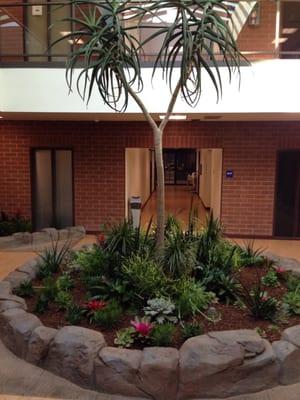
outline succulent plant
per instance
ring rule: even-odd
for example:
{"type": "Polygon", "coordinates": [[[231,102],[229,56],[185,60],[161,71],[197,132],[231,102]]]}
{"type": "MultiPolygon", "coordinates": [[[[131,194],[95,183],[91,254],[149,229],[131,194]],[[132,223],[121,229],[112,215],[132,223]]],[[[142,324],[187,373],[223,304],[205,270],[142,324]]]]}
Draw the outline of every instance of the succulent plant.
{"type": "Polygon", "coordinates": [[[162,324],[166,322],[169,322],[176,323],[178,320],[176,316],[172,315],[173,314],[175,310],[175,306],[173,302],[172,303],[169,299],[161,298],[153,298],[155,299],[150,299],[147,301],[147,305],[148,306],[144,307],[144,311],[145,315],[156,321],[158,324],[162,324]]]}
{"type": "Polygon", "coordinates": [[[119,347],[124,348],[130,348],[134,343],[134,337],[136,332],[134,328],[133,327],[129,327],[129,328],[122,329],[118,331],[117,330],[115,341],[114,339],[114,343],[119,347]]]}

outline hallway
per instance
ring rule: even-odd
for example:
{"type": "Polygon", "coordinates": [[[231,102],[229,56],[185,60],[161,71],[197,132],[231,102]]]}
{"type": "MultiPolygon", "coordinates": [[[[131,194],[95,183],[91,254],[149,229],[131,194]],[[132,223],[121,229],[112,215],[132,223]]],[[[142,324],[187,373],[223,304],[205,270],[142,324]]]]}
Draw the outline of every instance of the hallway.
{"type": "MultiPolygon", "coordinates": [[[[197,218],[199,219],[202,224],[205,220],[206,211],[199,197],[194,193],[185,185],[166,185],[165,189],[165,193],[166,215],[171,215],[177,218],[183,225],[183,227],[187,227],[189,220],[189,216],[191,208],[196,211],[197,218]]],[[[142,211],[141,222],[142,226],[147,226],[152,216],[154,224],[156,221],[156,192],[153,192],[150,198],[146,204],[142,211]]]]}

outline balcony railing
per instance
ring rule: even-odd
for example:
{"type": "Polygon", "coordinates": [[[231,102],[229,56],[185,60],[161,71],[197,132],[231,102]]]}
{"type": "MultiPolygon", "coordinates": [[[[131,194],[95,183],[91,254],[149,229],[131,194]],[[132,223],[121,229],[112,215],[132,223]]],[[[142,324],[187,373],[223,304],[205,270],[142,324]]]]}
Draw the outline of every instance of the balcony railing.
{"type": "MultiPolygon", "coordinates": [[[[76,15],[76,12],[70,2],[52,1],[38,2],[34,0],[28,0],[28,2],[19,2],[7,0],[4,2],[0,0],[0,65],[4,67],[9,65],[20,66],[40,66],[57,66],[64,65],[67,57],[71,50],[73,45],[72,41],[63,40],[54,46],[50,45],[58,39],[63,37],[65,33],[72,31],[73,27],[70,21],[61,21],[71,15],[76,15]]],[[[281,57],[284,58],[300,58],[300,51],[281,51],[274,47],[274,51],[250,51],[244,50],[243,53],[248,59],[264,59],[281,57]]],[[[252,6],[245,7],[245,3],[253,4],[257,1],[249,0],[227,0],[231,5],[231,12],[237,11],[242,12],[234,5],[239,5],[244,4],[242,9],[244,24],[247,19],[252,6]]],[[[152,65],[157,53],[154,45],[144,50],[146,51],[141,54],[141,60],[144,65],[152,65]]],[[[243,26],[241,25],[238,32],[234,32],[238,35],[243,26]]],[[[156,46],[159,47],[159,41],[156,46]]]]}

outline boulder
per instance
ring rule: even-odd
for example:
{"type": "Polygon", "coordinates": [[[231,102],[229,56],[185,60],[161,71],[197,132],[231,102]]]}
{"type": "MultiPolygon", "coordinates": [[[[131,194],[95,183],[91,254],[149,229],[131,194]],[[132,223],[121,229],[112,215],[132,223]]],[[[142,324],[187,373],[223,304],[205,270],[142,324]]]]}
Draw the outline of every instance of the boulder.
{"type": "Polygon", "coordinates": [[[19,287],[22,282],[30,280],[29,275],[26,273],[18,271],[14,271],[10,273],[4,278],[4,281],[6,281],[10,282],[11,286],[13,289],[19,287]]]}
{"type": "Polygon", "coordinates": [[[71,236],[84,237],[86,233],[84,226],[78,225],[76,226],[74,226],[67,228],[71,233],[73,235],[71,236]]]}
{"type": "Polygon", "coordinates": [[[34,315],[27,313],[23,310],[18,308],[10,309],[0,313],[0,328],[1,338],[8,348],[15,354],[23,358],[26,356],[28,343],[32,333],[35,328],[42,325],[41,321],[34,315]]]}
{"type": "Polygon", "coordinates": [[[23,264],[18,268],[17,267],[17,271],[24,273],[25,273],[29,276],[30,280],[31,280],[35,279],[38,271],[38,263],[36,258],[33,259],[23,264]]]}
{"type": "Polygon", "coordinates": [[[0,292],[0,312],[3,312],[7,310],[7,309],[18,308],[25,310],[27,310],[27,306],[25,300],[22,298],[11,294],[3,295],[2,296],[0,292]]]}
{"type": "Polygon", "coordinates": [[[285,329],[282,335],[282,340],[288,341],[289,342],[293,344],[297,347],[300,347],[300,325],[298,325],[285,329]]]}
{"type": "Polygon", "coordinates": [[[49,237],[50,240],[54,240],[54,241],[58,239],[58,232],[56,228],[51,227],[49,228],[45,228],[41,230],[41,232],[45,232],[49,237]]]}
{"type": "Polygon", "coordinates": [[[267,258],[273,261],[279,266],[287,270],[292,272],[296,275],[300,275],[300,261],[296,259],[284,257],[279,256],[267,251],[263,253],[267,258]]]}
{"type": "Polygon", "coordinates": [[[67,229],[62,229],[58,230],[58,235],[60,240],[64,240],[71,239],[71,232],[67,229]]]}
{"type": "Polygon", "coordinates": [[[3,295],[8,295],[12,293],[12,289],[11,285],[9,281],[0,281],[0,298],[3,295]]]}
{"type": "Polygon", "coordinates": [[[284,340],[273,342],[272,346],[278,363],[280,367],[279,376],[279,383],[283,385],[289,385],[300,382],[300,349],[291,343],[284,340]]]}
{"type": "Polygon", "coordinates": [[[51,237],[48,232],[42,231],[38,232],[36,232],[32,233],[32,241],[33,245],[40,244],[38,243],[43,243],[51,241],[51,237]]]}
{"type": "Polygon", "coordinates": [[[225,371],[243,363],[244,355],[244,349],[237,343],[224,343],[206,335],[201,335],[187,340],[182,346],[180,350],[180,358],[179,363],[180,367],[179,382],[179,399],[184,399],[201,397],[205,397],[203,389],[208,379],[211,383],[214,379],[216,386],[221,379],[221,372],[225,371]]]}
{"type": "Polygon", "coordinates": [[[141,363],[136,382],[137,387],[143,392],[155,400],[174,399],[176,398],[178,386],[178,374],[179,352],[174,348],[151,347],[143,349],[141,363]]]}
{"type": "Polygon", "coordinates": [[[17,232],[19,233],[15,233],[12,235],[14,240],[19,244],[27,245],[31,243],[32,241],[32,234],[29,232],[17,232]]]}
{"type": "Polygon", "coordinates": [[[51,342],[47,357],[44,364],[46,368],[52,372],[69,380],[84,387],[92,387],[94,383],[94,362],[99,352],[106,344],[102,334],[93,330],[88,329],[75,326],[66,326],[60,329],[51,342]]]}
{"type": "Polygon", "coordinates": [[[206,335],[200,336],[187,340],[180,349],[180,367],[179,390],[178,399],[185,399],[201,397],[207,398],[214,397],[221,398],[263,390],[275,386],[278,382],[278,365],[275,361],[275,356],[271,345],[266,341],[261,339],[255,332],[246,330],[236,331],[213,332],[206,335]]]}
{"type": "Polygon", "coordinates": [[[105,347],[99,352],[99,356],[95,361],[95,381],[97,390],[107,393],[118,394],[129,396],[137,396],[144,397],[144,393],[136,387],[135,383],[136,377],[142,358],[142,351],[136,350],[121,349],[112,347],[105,347]]]}
{"type": "Polygon", "coordinates": [[[27,351],[26,360],[31,363],[38,365],[44,360],[47,355],[50,343],[54,337],[57,333],[57,329],[50,328],[43,326],[39,326],[33,331],[28,343],[28,347],[27,351]]]}
{"type": "Polygon", "coordinates": [[[231,344],[237,343],[241,345],[245,352],[245,358],[251,358],[256,356],[264,352],[265,348],[264,340],[260,337],[256,331],[248,329],[237,330],[216,332],[209,332],[208,336],[224,343],[231,344]]]}

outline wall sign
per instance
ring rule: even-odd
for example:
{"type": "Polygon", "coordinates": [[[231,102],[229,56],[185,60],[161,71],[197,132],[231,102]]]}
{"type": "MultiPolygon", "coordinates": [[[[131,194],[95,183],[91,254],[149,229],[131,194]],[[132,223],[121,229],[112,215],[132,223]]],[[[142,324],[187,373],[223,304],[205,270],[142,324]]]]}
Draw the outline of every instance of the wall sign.
{"type": "Polygon", "coordinates": [[[234,173],[233,170],[229,169],[231,170],[226,170],[226,178],[233,178],[234,177],[234,173]]]}

